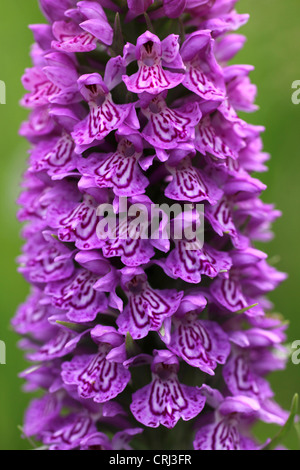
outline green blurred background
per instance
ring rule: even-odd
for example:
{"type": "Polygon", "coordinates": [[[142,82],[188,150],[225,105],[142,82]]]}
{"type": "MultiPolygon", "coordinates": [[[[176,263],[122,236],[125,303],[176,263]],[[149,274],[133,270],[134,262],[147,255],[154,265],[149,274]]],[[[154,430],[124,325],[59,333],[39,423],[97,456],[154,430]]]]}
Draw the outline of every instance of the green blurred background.
{"type": "MultiPolygon", "coordinates": [[[[300,33],[299,28],[300,0],[240,0],[237,10],[242,13],[250,12],[250,22],[239,31],[248,38],[245,48],[237,57],[237,62],[253,64],[255,69],[251,76],[258,89],[257,103],[261,109],[247,118],[250,122],[266,126],[264,137],[265,150],[272,154],[268,173],[262,174],[262,180],[269,186],[263,197],[266,202],[274,202],[283,213],[283,217],[274,224],[275,239],[264,247],[271,257],[278,257],[277,267],[289,274],[289,278],[270,296],[275,305],[275,311],[283,314],[290,322],[288,333],[288,342],[300,339],[299,282],[300,252],[298,248],[300,224],[298,213],[300,202],[299,180],[300,172],[299,138],[300,134],[300,106],[293,105],[291,101],[292,90],[291,85],[293,81],[300,80],[300,33]]],[[[30,66],[29,49],[33,39],[27,24],[44,22],[39,10],[37,0],[11,0],[2,2],[0,16],[0,79],[6,83],[6,105],[0,105],[1,192],[0,205],[1,242],[0,301],[1,308],[0,323],[0,339],[6,343],[6,365],[0,365],[0,450],[11,450],[31,449],[30,444],[22,439],[18,427],[21,423],[29,396],[21,392],[22,382],[17,376],[27,365],[17,347],[18,337],[10,329],[10,321],[19,303],[23,302],[28,292],[28,287],[16,270],[15,259],[19,253],[22,241],[19,236],[20,226],[16,219],[16,200],[19,190],[21,175],[25,168],[27,144],[18,134],[20,122],[26,119],[27,112],[20,108],[19,101],[23,93],[20,79],[25,68],[30,66]]],[[[286,371],[275,373],[270,378],[278,401],[284,408],[289,408],[293,394],[300,391],[300,365],[295,365],[290,362],[286,371]]],[[[276,425],[258,425],[257,434],[262,439],[278,431],[276,425]]],[[[292,431],[283,441],[289,449],[299,449],[296,433],[292,431]]]]}

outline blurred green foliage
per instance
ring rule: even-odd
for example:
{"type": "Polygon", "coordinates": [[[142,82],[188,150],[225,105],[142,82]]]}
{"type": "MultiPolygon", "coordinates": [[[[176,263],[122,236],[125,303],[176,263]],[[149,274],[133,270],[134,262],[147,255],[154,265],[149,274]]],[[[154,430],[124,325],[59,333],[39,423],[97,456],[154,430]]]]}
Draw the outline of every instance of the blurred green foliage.
{"type": "MultiPolygon", "coordinates": [[[[256,70],[250,76],[258,88],[257,104],[261,107],[259,111],[247,117],[250,122],[266,126],[264,137],[265,150],[272,155],[268,172],[262,175],[262,180],[269,186],[263,197],[266,202],[274,202],[283,213],[283,217],[274,224],[275,239],[264,247],[271,258],[277,257],[277,268],[288,273],[290,278],[269,296],[274,303],[275,311],[282,313],[289,321],[288,342],[300,339],[300,318],[298,297],[300,260],[298,247],[300,224],[298,213],[300,203],[299,190],[300,161],[299,140],[300,106],[293,105],[291,101],[292,90],[291,85],[294,80],[300,80],[300,33],[299,28],[300,6],[299,0],[240,0],[237,11],[250,13],[250,22],[239,31],[247,37],[247,43],[237,58],[237,62],[253,64],[256,70]]],[[[10,322],[18,305],[24,300],[28,292],[28,287],[16,270],[15,259],[19,253],[22,242],[19,236],[20,226],[16,219],[17,207],[15,203],[19,190],[22,173],[26,166],[27,143],[17,134],[20,124],[28,115],[18,104],[23,92],[20,79],[25,68],[30,66],[29,50],[33,39],[27,24],[44,22],[36,0],[13,0],[1,4],[0,29],[0,79],[6,83],[6,105],[0,105],[1,158],[0,239],[1,254],[0,289],[1,294],[0,337],[6,344],[7,365],[0,365],[0,449],[31,449],[30,444],[22,439],[18,427],[22,422],[24,411],[30,397],[21,391],[22,383],[17,374],[26,367],[22,351],[17,349],[18,336],[11,331],[10,322]]],[[[290,363],[285,371],[275,373],[270,377],[277,401],[285,408],[289,408],[293,394],[300,391],[300,366],[290,363]]],[[[256,430],[258,436],[263,440],[269,435],[273,436],[278,430],[277,426],[261,424],[256,430]]],[[[290,450],[299,448],[296,432],[292,432],[283,441],[290,450]]]]}

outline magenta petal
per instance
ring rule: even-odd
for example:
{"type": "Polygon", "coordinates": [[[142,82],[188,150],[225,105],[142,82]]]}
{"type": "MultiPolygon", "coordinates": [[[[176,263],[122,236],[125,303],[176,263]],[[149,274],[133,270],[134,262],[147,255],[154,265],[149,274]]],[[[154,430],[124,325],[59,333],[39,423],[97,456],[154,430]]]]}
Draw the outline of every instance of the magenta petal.
{"type": "Polygon", "coordinates": [[[103,103],[99,106],[94,102],[90,102],[90,113],[84,120],[76,125],[72,134],[72,136],[78,148],[79,146],[92,144],[96,140],[101,141],[112,131],[117,129],[124,121],[128,115],[131,109],[131,105],[115,105],[108,94],[103,103]]]}
{"type": "Polygon", "coordinates": [[[144,193],[145,189],[149,183],[147,179],[139,168],[138,161],[141,154],[134,153],[128,157],[120,150],[113,154],[109,154],[104,156],[100,154],[92,154],[86,159],[82,159],[78,161],[78,168],[83,176],[91,176],[95,185],[101,188],[113,188],[115,194],[119,196],[132,196],[144,193]]]}
{"type": "Polygon", "coordinates": [[[208,100],[213,100],[220,101],[225,98],[225,92],[222,90],[217,88],[212,81],[210,81],[207,77],[202,71],[202,70],[192,66],[190,66],[187,71],[187,73],[183,82],[183,85],[190,90],[197,94],[202,98],[208,100]]]}
{"type": "Polygon", "coordinates": [[[195,315],[189,314],[180,321],[175,322],[175,329],[171,336],[171,341],[169,347],[172,351],[183,358],[191,366],[200,368],[203,371],[214,376],[214,370],[217,366],[217,363],[224,364],[230,352],[230,345],[226,333],[224,333],[217,323],[205,320],[197,320],[195,315]]]}
{"type": "Polygon", "coordinates": [[[123,80],[128,90],[134,93],[141,93],[145,91],[152,94],[158,94],[168,89],[173,88],[180,84],[183,80],[184,76],[181,74],[175,73],[168,71],[163,70],[159,65],[150,67],[145,65],[140,67],[139,71],[135,74],[129,77],[125,75],[123,76],[123,80]]]}
{"type": "Polygon", "coordinates": [[[167,167],[173,176],[171,183],[167,187],[164,194],[171,199],[182,201],[199,202],[203,200],[208,200],[211,204],[215,204],[222,196],[222,191],[216,186],[214,182],[207,177],[204,172],[193,167],[189,158],[181,161],[177,168],[167,167]]]}
{"type": "Polygon", "coordinates": [[[176,18],[180,16],[184,10],[186,5],[186,0],[164,0],[163,4],[164,8],[165,14],[171,18],[176,18]]]}
{"type": "Polygon", "coordinates": [[[91,197],[85,196],[84,201],[75,206],[75,208],[69,212],[67,212],[64,216],[59,218],[57,226],[58,226],[58,238],[64,242],[75,242],[76,247],[79,249],[86,250],[101,247],[101,242],[98,238],[96,231],[98,222],[97,211],[98,206],[95,200],[91,197]]]}
{"type": "Polygon", "coordinates": [[[247,352],[238,350],[231,355],[229,360],[223,370],[223,377],[229,389],[233,395],[243,395],[255,399],[259,397],[263,400],[269,398],[273,395],[269,385],[267,381],[258,375],[256,373],[247,352]]]}
{"type": "Polygon", "coordinates": [[[143,136],[148,143],[159,149],[192,148],[189,144],[195,137],[195,126],[198,124],[201,117],[201,113],[197,103],[190,104],[181,108],[172,109],[168,108],[161,97],[153,100],[151,105],[142,111],[148,119],[148,122],[142,133],[143,136]]]}
{"type": "Polygon", "coordinates": [[[165,290],[161,291],[152,289],[148,287],[136,295],[130,295],[128,303],[124,310],[118,317],[117,322],[120,332],[124,333],[128,331],[134,339],[139,339],[146,336],[150,330],[158,331],[161,328],[163,320],[175,313],[179,306],[183,293],[172,290],[165,290]]]}
{"type": "Polygon", "coordinates": [[[202,274],[212,278],[216,277],[222,271],[227,271],[231,268],[232,263],[228,255],[224,253],[215,251],[207,246],[205,246],[201,249],[190,249],[190,242],[178,241],[176,244],[175,248],[169,255],[163,266],[166,267],[171,276],[175,278],[181,278],[187,282],[196,283],[200,283],[202,274]]]}
{"type": "Polygon", "coordinates": [[[79,446],[81,442],[86,438],[89,433],[95,433],[96,428],[91,418],[85,414],[81,415],[78,415],[74,413],[59,419],[53,423],[49,430],[45,431],[43,434],[43,441],[48,444],[50,450],[71,450],[79,446]]]}
{"type": "Polygon", "coordinates": [[[130,11],[133,15],[133,17],[141,14],[145,11],[146,11],[149,6],[153,3],[153,0],[128,0],[127,3],[128,3],[128,7],[130,11]]]}
{"type": "MultiPolygon", "coordinates": [[[[19,345],[32,365],[19,375],[25,382],[24,391],[45,394],[32,402],[25,417],[24,436],[34,436],[46,450],[130,450],[149,446],[148,433],[131,425],[135,419],[145,427],[173,429],[180,419],[190,421],[179,434],[183,448],[201,450],[263,450],[266,444],[253,441],[252,428],[259,420],[283,426],[289,415],[276,404],[266,375],[287,365],[286,325],[270,313],[274,308],[267,296],[287,277],[267,262],[267,255],[254,247],[255,241],[268,241],[273,237],[271,226],[281,212],[259,199],[266,186],[251,173],[264,172],[269,155],[263,151],[262,126],[247,123],[238,113],[256,111],[256,87],[251,81],[252,65],[237,65],[234,57],[246,40],[233,32],[248,21],[248,16],[236,12],[237,0],[38,0],[48,24],[30,25],[35,41],[30,52],[33,67],[26,69],[22,82],[26,92],[21,104],[31,111],[19,131],[30,143],[29,158],[19,198],[18,220],[24,224],[21,235],[26,240],[18,260],[18,270],[31,285],[30,294],[12,320],[13,329],[22,336],[19,345]]],[[[163,448],[162,433],[153,431],[151,447],[163,448]]],[[[175,448],[174,433],[167,430],[166,440],[168,448],[175,448]]]]}
{"type": "Polygon", "coordinates": [[[99,312],[100,313],[106,310],[107,304],[107,297],[102,293],[96,291],[93,287],[99,276],[94,275],[88,271],[81,269],[76,272],[74,276],[63,282],[58,282],[49,283],[46,289],[48,294],[49,294],[52,302],[57,308],[67,310],[67,315],[70,321],[78,322],[80,323],[94,320],[99,312]]]}
{"type": "Polygon", "coordinates": [[[57,417],[60,411],[60,406],[59,402],[54,394],[48,394],[41,398],[34,399],[31,403],[26,413],[25,419],[24,432],[26,436],[31,436],[35,434],[39,434],[43,429],[43,428],[51,423],[51,421],[57,417]]]}
{"type": "Polygon", "coordinates": [[[113,36],[113,30],[112,28],[107,21],[101,18],[97,19],[93,19],[87,20],[81,23],[80,22],[80,27],[94,37],[95,37],[100,41],[107,45],[111,45],[112,44],[113,36]]]}
{"type": "Polygon", "coordinates": [[[122,392],[130,379],[130,373],[123,365],[113,362],[108,362],[106,359],[107,348],[104,346],[100,346],[99,354],[92,356],[81,356],[73,359],[70,363],[66,362],[62,365],[62,377],[65,383],[69,385],[77,385],[78,395],[83,398],[91,398],[98,403],[102,403],[110,400],[114,398],[122,392]]]}
{"type": "Polygon", "coordinates": [[[77,26],[73,23],[69,23],[64,21],[59,21],[54,23],[53,28],[53,34],[57,40],[52,42],[52,47],[57,50],[69,53],[76,52],[87,52],[96,49],[97,45],[97,39],[93,35],[88,32],[84,31],[77,26]]]}
{"type": "Polygon", "coordinates": [[[194,442],[194,450],[241,450],[240,441],[240,435],[238,431],[237,426],[234,420],[223,419],[215,424],[204,426],[197,432],[194,442]]]}
{"type": "Polygon", "coordinates": [[[158,378],[154,378],[153,382],[134,393],[132,397],[132,402],[130,406],[131,411],[136,419],[143,424],[147,426],[156,428],[161,424],[168,428],[173,428],[181,417],[185,421],[192,419],[200,413],[204,406],[205,400],[200,391],[194,388],[179,384],[176,378],[173,377],[165,382],[158,378]]]}

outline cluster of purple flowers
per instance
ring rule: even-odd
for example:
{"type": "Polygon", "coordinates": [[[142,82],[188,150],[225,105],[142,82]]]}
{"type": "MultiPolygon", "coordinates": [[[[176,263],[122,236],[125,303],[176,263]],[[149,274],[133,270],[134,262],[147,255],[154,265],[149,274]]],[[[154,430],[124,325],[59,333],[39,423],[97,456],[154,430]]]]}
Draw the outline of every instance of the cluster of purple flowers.
{"type": "Polygon", "coordinates": [[[269,372],[284,368],[284,325],[269,313],[273,306],[265,296],[286,277],[266,262],[267,255],[253,246],[255,241],[267,241],[273,236],[269,226],[280,214],[273,206],[262,202],[259,196],[266,186],[250,174],[264,171],[268,155],[262,151],[262,127],[248,124],[236,113],[255,111],[256,87],[249,81],[250,65],[227,65],[245,43],[245,38],[233,32],[247,22],[249,16],[235,11],[236,0],[90,0],[40,0],[40,6],[49,23],[30,26],[36,39],[31,51],[33,67],[26,70],[22,81],[27,93],[21,103],[32,111],[20,132],[31,144],[28,168],[24,176],[24,190],[20,197],[19,221],[24,221],[23,235],[26,240],[18,269],[32,286],[31,294],[12,320],[15,330],[23,336],[20,344],[33,365],[21,374],[26,380],[26,391],[44,390],[44,394],[31,402],[25,417],[24,435],[35,437],[50,449],[128,449],[131,438],[143,449],[150,443],[146,436],[154,436],[153,446],[161,445],[148,428],[184,426],[185,445],[197,449],[259,449],[263,444],[256,442],[250,429],[257,420],[282,425],[288,416],[276,403],[266,377],[269,372]],[[96,228],[100,218],[96,210],[100,204],[111,203],[117,214],[122,196],[128,198],[128,204],[205,204],[205,242],[203,247],[189,251],[185,240],[159,240],[135,238],[98,239],[96,228]]]}

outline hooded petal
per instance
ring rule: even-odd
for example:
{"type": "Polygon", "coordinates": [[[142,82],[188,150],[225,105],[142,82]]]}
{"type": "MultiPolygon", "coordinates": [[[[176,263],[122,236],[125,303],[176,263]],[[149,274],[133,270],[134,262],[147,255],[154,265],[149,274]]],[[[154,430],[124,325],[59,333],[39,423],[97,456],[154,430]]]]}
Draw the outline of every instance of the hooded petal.
{"type": "Polygon", "coordinates": [[[68,53],[81,52],[88,52],[96,49],[97,45],[97,38],[90,33],[81,29],[79,26],[72,22],[58,21],[53,24],[52,32],[56,40],[52,41],[52,46],[54,49],[68,53]]]}
{"type": "Polygon", "coordinates": [[[203,99],[221,101],[225,99],[225,84],[221,67],[217,63],[213,53],[213,39],[211,38],[210,31],[197,31],[188,37],[182,46],[181,51],[181,55],[187,69],[183,83],[184,86],[194,93],[198,95],[203,99]]]}

